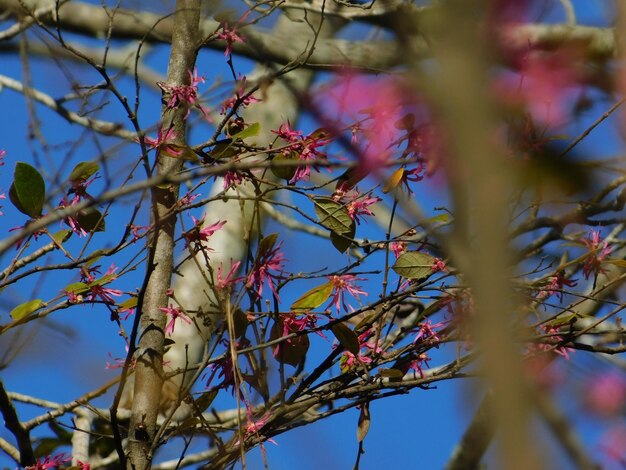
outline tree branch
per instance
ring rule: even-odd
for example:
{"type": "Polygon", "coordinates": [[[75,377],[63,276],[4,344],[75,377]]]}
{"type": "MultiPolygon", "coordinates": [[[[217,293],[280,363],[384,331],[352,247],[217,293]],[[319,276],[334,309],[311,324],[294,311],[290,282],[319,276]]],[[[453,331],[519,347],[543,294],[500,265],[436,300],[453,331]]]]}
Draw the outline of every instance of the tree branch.
{"type": "MultiPolygon", "coordinates": [[[[129,432],[129,453],[128,468],[134,470],[150,469],[155,444],[156,426],[163,380],[164,329],[167,316],[159,309],[169,304],[166,292],[170,287],[174,252],[176,215],[172,210],[177,203],[179,185],[173,184],[166,188],[152,187],[152,225],[157,228],[149,241],[149,258],[146,275],[147,281],[142,303],[137,313],[140,317],[141,333],[137,347],[137,352],[131,422],[129,432]]],[[[190,72],[194,69],[199,39],[200,0],[177,0],[172,43],[167,76],[169,86],[190,85],[190,72]]],[[[185,131],[187,110],[184,105],[174,109],[163,108],[161,120],[165,128],[171,127],[176,133],[175,143],[185,145],[185,131]]],[[[159,152],[157,156],[157,175],[175,174],[181,170],[183,161],[159,152]]]]}

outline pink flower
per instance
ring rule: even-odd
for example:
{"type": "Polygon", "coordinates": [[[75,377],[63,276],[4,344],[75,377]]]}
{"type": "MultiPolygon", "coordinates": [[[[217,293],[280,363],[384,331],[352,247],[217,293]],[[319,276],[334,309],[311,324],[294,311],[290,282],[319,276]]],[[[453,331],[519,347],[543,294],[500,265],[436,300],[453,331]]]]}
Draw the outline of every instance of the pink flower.
{"type": "Polygon", "coordinates": [[[191,325],[192,321],[179,307],[174,307],[170,305],[167,307],[159,307],[159,309],[167,315],[170,319],[165,328],[164,332],[166,336],[171,336],[174,331],[175,327],[176,320],[180,319],[186,323],[191,325]]]}
{"type": "Polygon", "coordinates": [[[626,405],[626,379],[621,373],[613,372],[598,374],[588,378],[583,395],[584,401],[588,409],[600,417],[610,418],[619,415],[621,411],[625,409],[626,405]]]}
{"type": "Polygon", "coordinates": [[[441,341],[437,331],[434,329],[445,326],[446,322],[440,322],[433,325],[431,320],[427,320],[427,321],[418,325],[417,332],[416,336],[414,337],[413,344],[417,344],[418,343],[423,344],[428,342],[431,343],[435,343],[441,341]]]}
{"type": "Polygon", "coordinates": [[[441,271],[445,271],[446,267],[446,263],[441,259],[439,258],[435,258],[431,269],[433,273],[441,271]]]}
{"type": "Polygon", "coordinates": [[[342,275],[335,275],[327,277],[333,285],[334,289],[332,298],[328,306],[334,305],[334,306],[338,315],[340,312],[342,306],[347,313],[348,309],[345,300],[346,292],[354,297],[358,299],[359,295],[369,295],[353,283],[356,281],[365,280],[364,278],[357,278],[356,276],[349,274],[342,275]]]}
{"type": "MultiPolygon", "coordinates": [[[[307,315],[308,314],[301,315],[290,313],[288,314],[281,314],[278,325],[282,324],[282,328],[281,335],[284,336],[305,331],[308,328],[315,328],[317,320],[315,314],[307,315]]],[[[273,349],[273,355],[277,360],[282,361],[281,357],[288,357],[289,351],[301,348],[306,350],[309,346],[309,341],[307,335],[300,335],[298,336],[286,339],[277,344],[273,349]]],[[[325,335],[321,334],[322,338],[325,335]]]]}
{"type": "Polygon", "coordinates": [[[348,351],[344,351],[340,360],[340,367],[343,372],[347,372],[360,365],[372,364],[373,360],[368,354],[372,352],[378,355],[382,355],[384,351],[379,345],[374,343],[370,338],[375,334],[372,329],[365,330],[365,332],[358,336],[359,345],[359,349],[366,349],[367,351],[363,353],[360,350],[358,356],[348,351]]]}
{"type": "Polygon", "coordinates": [[[124,321],[125,321],[136,312],[134,307],[121,307],[123,308],[118,308],[117,313],[118,314],[120,319],[124,321]]]}
{"type": "Polygon", "coordinates": [[[206,110],[198,104],[198,84],[205,82],[204,76],[197,76],[197,68],[193,72],[189,71],[190,85],[172,85],[158,81],[157,85],[165,92],[169,95],[169,96],[166,106],[168,109],[172,109],[176,108],[182,104],[188,107],[186,117],[189,113],[190,107],[196,106],[207,116],[206,110]]]}
{"type": "Polygon", "coordinates": [[[238,86],[234,96],[227,99],[222,102],[220,114],[225,115],[229,110],[234,109],[244,108],[255,102],[259,102],[260,100],[254,97],[252,93],[246,93],[246,83],[247,79],[245,76],[239,75],[238,86]]]}
{"type": "MultiPolygon", "coordinates": [[[[117,358],[112,356],[113,355],[108,351],[108,355],[111,361],[105,361],[105,368],[109,370],[113,370],[121,368],[125,366],[126,357],[117,358]]],[[[136,358],[132,358],[129,365],[130,369],[134,369],[136,365],[136,358]]],[[[127,354],[129,349],[127,344],[125,347],[127,354]]]]}
{"type": "Polygon", "coordinates": [[[570,359],[570,352],[576,351],[572,348],[570,348],[563,345],[563,338],[560,331],[559,326],[553,325],[544,325],[540,326],[548,337],[545,343],[541,343],[537,345],[537,349],[548,352],[552,351],[568,360],[570,359]]]}
{"type": "Polygon", "coordinates": [[[303,136],[303,132],[299,130],[295,130],[291,128],[290,122],[285,122],[280,125],[277,131],[272,130],[272,132],[287,142],[292,143],[296,143],[301,142],[303,136]]]}
{"type": "MultiPolygon", "coordinates": [[[[290,157],[297,154],[299,161],[308,162],[326,158],[326,154],[317,149],[328,144],[328,133],[323,130],[317,130],[304,137],[302,131],[292,129],[289,122],[285,122],[280,126],[278,130],[272,132],[278,135],[287,145],[280,150],[285,156],[290,157]]],[[[311,169],[310,163],[297,167],[293,177],[288,182],[295,183],[304,179],[308,179],[311,169]]],[[[314,165],[315,171],[319,171],[314,165]]]]}
{"type": "Polygon", "coordinates": [[[419,182],[424,178],[425,164],[420,162],[417,167],[410,170],[404,169],[402,175],[401,182],[406,188],[409,194],[414,194],[409,185],[409,182],[419,182]]]}
{"type": "MultiPolygon", "coordinates": [[[[358,181],[371,172],[386,166],[390,158],[392,144],[398,140],[399,132],[395,125],[402,117],[403,107],[407,100],[396,81],[389,79],[373,79],[363,76],[348,74],[336,81],[325,95],[323,105],[324,109],[328,109],[328,115],[333,122],[337,121],[336,116],[340,119],[347,119],[352,122],[358,121],[358,130],[363,134],[365,145],[358,151],[359,166],[358,171],[359,175],[353,179],[358,181]]],[[[352,136],[356,140],[355,124],[351,124],[352,136]]],[[[338,123],[336,128],[343,128],[344,124],[338,123]]]]}
{"type": "Polygon", "coordinates": [[[428,360],[429,362],[430,358],[425,352],[418,354],[416,359],[412,360],[409,364],[408,368],[414,371],[414,373],[419,374],[420,378],[424,378],[423,368],[424,366],[429,367],[428,360]]]}
{"type": "Polygon", "coordinates": [[[374,214],[368,207],[382,200],[378,197],[374,197],[370,195],[366,195],[364,196],[360,194],[357,188],[342,196],[341,195],[341,187],[338,193],[341,202],[346,204],[346,208],[351,219],[360,224],[360,220],[359,216],[374,216],[374,214]]]}
{"type": "Polygon", "coordinates": [[[573,287],[577,285],[577,280],[566,279],[564,271],[560,270],[554,275],[550,277],[550,280],[546,286],[541,289],[537,295],[537,299],[544,299],[552,295],[556,294],[560,301],[562,301],[564,296],[563,290],[564,286],[573,287]]]}
{"type": "Polygon", "coordinates": [[[396,259],[407,250],[407,243],[403,241],[401,241],[391,242],[390,247],[396,259]]]}
{"type": "MultiPolygon", "coordinates": [[[[32,234],[27,237],[27,241],[29,241],[31,237],[36,241],[37,241],[39,236],[43,235],[46,233],[45,229],[41,229],[34,232],[32,234]]],[[[25,225],[21,226],[13,227],[9,229],[9,232],[25,229],[32,221],[33,220],[29,220],[25,225]]],[[[16,250],[20,250],[19,249],[24,241],[24,239],[20,239],[16,244],[16,250]]]]}
{"type": "Polygon", "coordinates": [[[583,274],[586,280],[588,279],[592,273],[596,275],[606,271],[600,266],[604,260],[612,251],[612,247],[609,247],[606,240],[602,241],[600,238],[600,231],[591,230],[586,239],[582,239],[582,243],[586,246],[589,251],[589,254],[583,267],[583,274]]]}
{"type": "Polygon", "coordinates": [[[196,193],[197,194],[188,193],[181,197],[178,201],[178,205],[181,207],[185,207],[191,205],[196,199],[200,197],[200,194],[196,193]]]}
{"type": "Polygon", "coordinates": [[[47,470],[57,468],[62,465],[62,464],[71,460],[71,457],[63,453],[53,456],[46,456],[42,458],[38,459],[35,465],[25,467],[25,470],[47,470]]]}
{"type": "Polygon", "coordinates": [[[232,388],[233,395],[235,391],[235,382],[233,366],[233,362],[230,356],[226,356],[209,365],[211,372],[207,380],[206,387],[210,387],[211,383],[217,374],[219,378],[223,378],[222,382],[214,386],[214,388],[223,388],[225,389],[232,388]]]}
{"type": "Polygon", "coordinates": [[[223,275],[222,264],[219,265],[217,269],[217,282],[216,284],[217,288],[222,290],[231,289],[234,284],[242,280],[244,278],[236,278],[234,277],[242,261],[238,261],[233,263],[231,258],[231,266],[227,275],[224,278],[223,275]]]}
{"type": "MultiPolygon", "coordinates": [[[[599,446],[601,450],[606,456],[610,460],[615,462],[617,466],[613,468],[619,468],[623,470],[626,466],[626,427],[623,422],[614,425],[603,434],[599,446]]],[[[610,469],[614,467],[606,467],[610,469]]]]}
{"type": "Polygon", "coordinates": [[[183,150],[173,145],[172,141],[176,139],[177,135],[172,126],[164,131],[161,124],[159,122],[157,137],[156,139],[146,136],[144,138],[144,142],[149,149],[157,149],[157,151],[163,151],[168,155],[172,157],[178,157],[183,154],[183,150]]]}
{"type": "Polygon", "coordinates": [[[133,236],[133,243],[135,242],[145,235],[148,230],[150,230],[151,226],[143,226],[131,225],[131,232],[133,236]]]}
{"type": "Polygon", "coordinates": [[[5,165],[4,158],[6,155],[6,150],[0,150],[0,166],[1,166],[5,165]]]}
{"type": "MultiPolygon", "coordinates": [[[[247,422],[242,430],[244,439],[248,438],[254,435],[258,435],[264,426],[265,427],[272,417],[271,411],[266,411],[262,416],[258,418],[254,418],[252,410],[248,403],[245,404],[246,408],[247,422]]],[[[267,441],[272,443],[276,445],[276,442],[272,439],[267,439],[267,441]]],[[[239,445],[240,441],[238,439],[235,443],[235,445],[239,445]]],[[[263,453],[265,452],[263,448],[263,453]]]]}
{"type": "MultiPolygon", "coordinates": [[[[69,216],[64,219],[64,221],[78,237],[84,237],[88,235],[87,231],[82,228],[78,220],[75,216],[69,216]]],[[[76,195],[68,202],[65,196],[59,203],[58,209],[63,209],[77,204],[80,200],[80,196],[76,195]]]]}
{"type": "Polygon", "coordinates": [[[229,170],[224,173],[223,178],[223,184],[224,190],[228,190],[232,187],[235,187],[239,185],[244,182],[245,178],[244,174],[238,171],[234,170],[229,170]]]}
{"type": "Polygon", "coordinates": [[[251,420],[246,424],[244,428],[244,432],[248,435],[256,434],[268,423],[271,418],[271,412],[267,412],[262,416],[255,420],[251,420]]]}
{"type": "Polygon", "coordinates": [[[271,290],[276,298],[278,297],[274,282],[274,278],[278,276],[282,270],[285,259],[283,253],[279,252],[281,244],[279,244],[270,249],[264,251],[255,262],[252,269],[248,275],[246,286],[254,288],[259,298],[262,296],[263,285],[266,280],[271,290]]]}
{"type": "Polygon", "coordinates": [[[72,291],[65,291],[65,295],[66,294],[68,298],[68,302],[71,304],[78,304],[84,301],[83,296],[76,293],[72,291]]]}
{"type": "Polygon", "coordinates": [[[343,373],[353,370],[360,364],[364,365],[372,363],[372,358],[364,355],[359,352],[358,356],[348,351],[344,351],[340,359],[340,368],[343,373]]]}
{"type": "Polygon", "coordinates": [[[235,43],[241,43],[245,42],[244,38],[239,35],[234,27],[229,27],[227,22],[223,22],[220,26],[222,30],[221,32],[217,33],[216,38],[226,41],[226,46],[224,54],[225,58],[226,57],[232,54],[232,45],[235,43]]]}
{"type": "Polygon", "coordinates": [[[204,217],[199,220],[192,216],[191,217],[194,223],[193,227],[182,235],[185,240],[185,247],[187,248],[193,242],[195,245],[195,250],[197,251],[201,249],[210,250],[208,247],[202,247],[201,243],[208,240],[214,233],[222,228],[227,221],[220,221],[208,226],[204,226],[204,217]]]}
{"type": "Polygon", "coordinates": [[[559,125],[567,121],[567,117],[576,101],[576,95],[580,94],[583,75],[576,65],[579,58],[579,53],[573,49],[562,49],[550,52],[526,48],[522,50],[517,49],[508,51],[509,58],[511,65],[519,71],[517,75],[505,75],[499,78],[495,86],[497,95],[505,102],[509,102],[513,106],[525,105],[534,121],[540,122],[546,125],[559,125]]]}
{"type": "Polygon", "coordinates": [[[91,281],[89,297],[88,301],[94,302],[99,299],[104,302],[111,305],[116,304],[112,296],[118,297],[124,294],[121,290],[103,287],[117,278],[116,272],[117,268],[112,264],[103,277],[98,281],[91,281]]]}

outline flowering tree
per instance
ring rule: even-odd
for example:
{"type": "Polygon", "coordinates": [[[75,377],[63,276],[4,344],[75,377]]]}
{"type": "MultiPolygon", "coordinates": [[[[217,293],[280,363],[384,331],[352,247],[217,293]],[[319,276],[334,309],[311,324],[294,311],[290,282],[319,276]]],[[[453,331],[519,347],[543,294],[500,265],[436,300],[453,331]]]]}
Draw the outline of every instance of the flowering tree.
{"type": "MultiPolygon", "coordinates": [[[[445,382],[470,383],[479,407],[445,460],[449,469],[476,468],[483,459],[496,459],[506,468],[539,468],[546,459],[564,459],[574,468],[618,467],[626,462],[624,331],[621,320],[624,267],[624,162],[586,146],[603,127],[619,130],[624,78],[620,65],[621,4],[605,21],[615,28],[584,25],[596,2],[576,10],[570,1],[451,0],[422,5],[391,0],[372,2],[241,2],[222,9],[191,0],[139,10],[139,2],[99,3],[43,0],[1,0],[2,95],[23,100],[4,110],[16,114],[15,135],[2,133],[3,223],[1,286],[7,307],[0,322],[3,345],[0,409],[7,427],[0,440],[6,464],[32,468],[226,468],[247,463],[254,447],[267,467],[273,444],[286,432],[356,408],[355,468],[367,461],[366,438],[379,400],[407,393],[414,404],[445,382]],[[20,378],[19,362],[39,345],[24,339],[42,324],[51,333],[80,331],[81,337],[111,336],[109,354],[95,358],[93,387],[67,398],[62,379],[20,378]],[[537,447],[536,428],[544,425],[552,437],[552,446],[537,447]],[[580,437],[592,420],[602,428],[595,442],[580,437]],[[490,445],[497,449],[495,457],[484,456],[490,445]]],[[[62,375],[72,361],[50,355],[47,365],[62,375]]],[[[623,143],[615,132],[613,150],[620,153],[623,143]]]]}

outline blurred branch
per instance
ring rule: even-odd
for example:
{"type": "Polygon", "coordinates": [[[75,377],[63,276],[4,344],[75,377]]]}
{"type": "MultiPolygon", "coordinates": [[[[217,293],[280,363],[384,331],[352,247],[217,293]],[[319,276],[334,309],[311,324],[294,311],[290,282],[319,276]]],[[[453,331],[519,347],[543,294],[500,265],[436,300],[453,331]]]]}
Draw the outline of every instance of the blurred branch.
{"type": "MultiPolygon", "coordinates": [[[[166,43],[171,41],[174,20],[152,13],[118,9],[112,17],[98,6],[79,2],[69,2],[61,6],[58,25],[62,29],[94,37],[105,37],[109,31],[112,39],[139,39],[149,43],[166,43]]],[[[616,42],[614,29],[581,26],[542,24],[533,24],[511,27],[508,31],[509,46],[526,49],[530,46],[552,48],[572,44],[579,45],[587,56],[597,60],[607,60],[616,57],[616,42]]],[[[365,70],[384,70],[406,62],[402,46],[393,40],[351,41],[341,39],[321,38],[303,66],[317,68],[342,67],[361,68],[365,70]]],[[[251,59],[286,64],[298,59],[309,47],[306,38],[287,36],[267,31],[257,27],[241,27],[241,33],[248,42],[232,44],[233,52],[251,59]]],[[[416,59],[431,56],[430,49],[419,33],[409,38],[416,59]]],[[[16,16],[23,14],[19,0],[0,0],[0,12],[7,11],[16,16]]],[[[217,21],[205,19],[200,26],[204,36],[208,36],[217,30],[221,24],[217,21]]],[[[42,15],[39,21],[49,26],[58,26],[51,15],[42,15]]],[[[210,49],[224,50],[224,42],[215,39],[207,44],[210,49]]],[[[54,0],[31,0],[27,5],[46,5],[54,0]]],[[[411,8],[421,13],[417,7],[402,6],[398,14],[406,21],[407,15],[403,8],[411,8]]],[[[313,9],[321,9],[321,6],[309,6],[313,9]]],[[[379,11],[362,9],[363,12],[379,11]]],[[[394,1],[387,5],[395,5],[394,1]]],[[[373,17],[377,15],[361,15],[373,17]]]]}
{"type": "Polygon", "coordinates": [[[495,431],[491,407],[492,396],[488,393],[483,399],[475,413],[469,425],[462,436],[460,441],[455,447],[445,467],[445,470],[467,470],[479,468],[480,462],[493,438],[495,431]]]}
{"type": "MultiPolygon", "coordinates": [[[[476,4],[460,0],[451,0],[442,4],[442,11],[431,19],[429,36],[441,67],[439,73],[431,80],[430,89],[450,140],[450,187],[456,224],[448,248],[462,277],[470,288],[473,302],[468,332],[481,352],[481,368],[493,396],[493,420],[503,439],[498,460],[500,468],[523,470],[536,467],[539,462],[529,432],[529,402],[524,392],[525,386],[521,355],[518,346],[520,332],[511,326],[520,313],[520,307],[511,282],[513,259],[508,240],[509,221],[507,195],[515,185],[511,170],[502,157],[502,149],[490,138],[497,127],[497,112],[493,97],[488,87],[491,62],[488,43],[489,31],[485,31],[472,16],[476,4]]],[[[487,1],[478,4],[487,8],[487,1]]],[[[416,74],[421,73],[415,64],[416,74]]]]}
{"type": "Polygon", "coordinates": [[[588,454],[583,443],[576,434],[572,425],[558,408],[547,393],[536,388],[531,394],[536,408],[542,416],[555,437],[560,443],[579,470],[598,470],[601,468],[588,454]]]}

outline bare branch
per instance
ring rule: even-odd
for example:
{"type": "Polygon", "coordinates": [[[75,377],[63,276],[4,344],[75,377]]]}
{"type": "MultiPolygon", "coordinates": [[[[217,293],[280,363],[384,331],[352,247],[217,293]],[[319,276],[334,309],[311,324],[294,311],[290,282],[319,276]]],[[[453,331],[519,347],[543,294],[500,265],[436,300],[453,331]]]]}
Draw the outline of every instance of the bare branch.
{"type": "Polygon", "coordinates": [[[18,81],[4,75],[0,75],[0,88],[5,87],[21,93],[26,94],[38,102],[46,106],[57,113],[69,122],[75,123],[104,135],[120,137],[127,140],[132,140],[136,137],[136,133],[124,129],[122,124],[103,121],[81,116],[74,112],[68,110],[61,105],[52,97],[40,91],[26,87],[18,81]]]}

